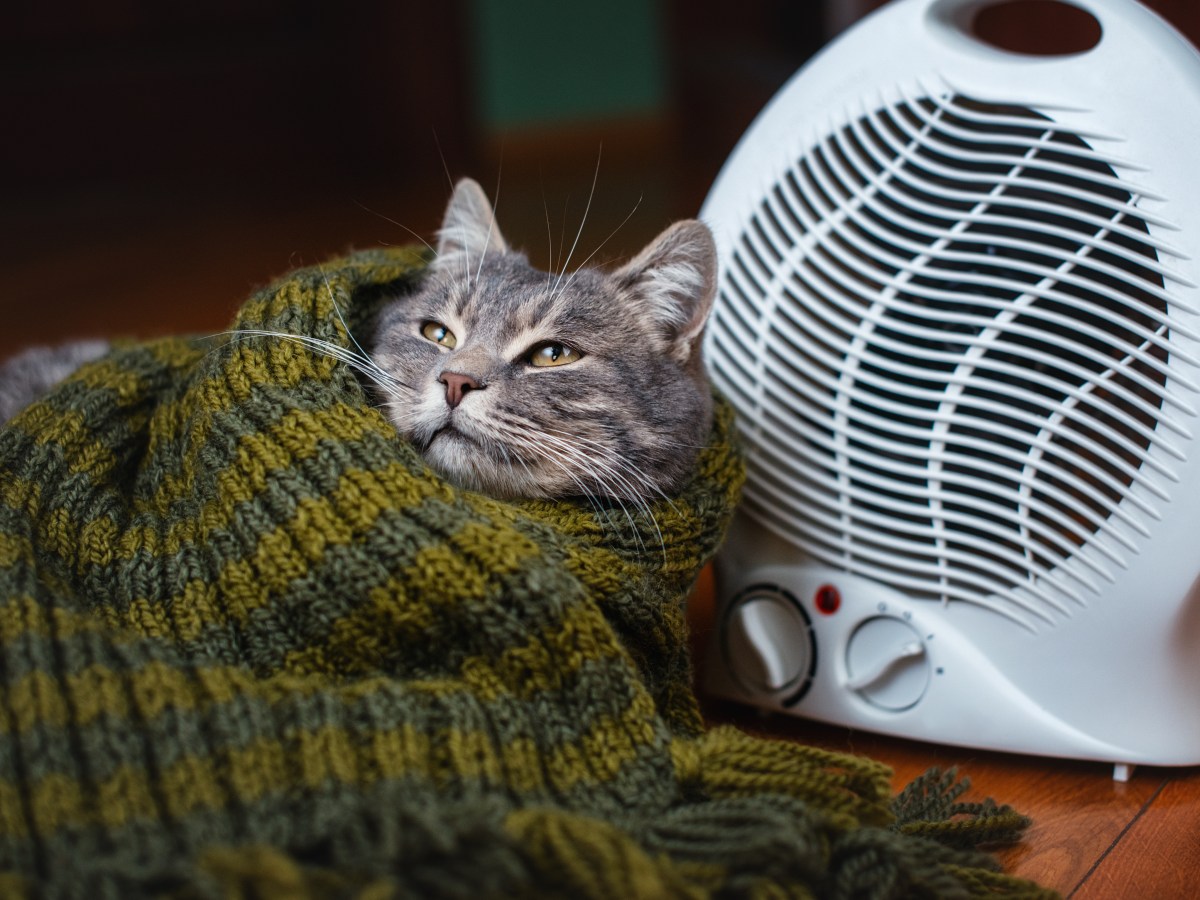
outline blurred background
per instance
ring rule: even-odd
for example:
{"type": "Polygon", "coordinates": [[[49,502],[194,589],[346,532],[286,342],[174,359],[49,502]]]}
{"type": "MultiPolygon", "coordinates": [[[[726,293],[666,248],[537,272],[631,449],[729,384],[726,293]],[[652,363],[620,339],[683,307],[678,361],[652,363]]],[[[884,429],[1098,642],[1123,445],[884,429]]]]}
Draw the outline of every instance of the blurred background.
{"type": "MultiPolygon", "coordinates": [[[[575,264],[602,245],[598,261],[631,254],[674,219],[696,214],[721,164],[758,110],[810,55],[882,0],[607,0],[603,3],[566,3],[561,0],[351,0],[341,5],[305,0],[214,0],[201,4],[166,4],[142,0],[20,0],[0,33],[0,104],[6,124],[0,150],[0,357],[26,344],[97,333],[148,336],[172,331],[218,332],[247,293],[288,269],[352,249],[432,237],[450,190],[450,180],[470,173],[495,197],[504,234],[541,266],[556,265],[579,232],[575,264]],[[596,193],[583,222],[593,178],[596,193]]],[[[1008,0],[987,21],[988,40],[1029,52],[1073,37],[1078,21],[1044,0],[1008,0]]],[[[1191,0],[1147,2],[1195,42],[1200,34],[1200,7],[1191,0]]]]}

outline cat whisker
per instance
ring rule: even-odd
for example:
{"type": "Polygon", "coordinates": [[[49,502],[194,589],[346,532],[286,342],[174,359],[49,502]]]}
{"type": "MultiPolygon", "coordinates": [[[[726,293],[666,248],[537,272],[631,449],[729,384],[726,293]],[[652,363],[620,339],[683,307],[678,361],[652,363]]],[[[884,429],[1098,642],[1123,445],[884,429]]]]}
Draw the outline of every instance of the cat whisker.
{"type": "MultiPolygon", "coordinates": [[[[511,461],[514,456],[525,471],[527,484],[536,484],[537,478],[521,453],[510,453],[508,449],[523,450],[524,454],[553,466],[574,484],[580,496],[584,498],[597,516],[603,515],[611,524],[611,514],[577,470],[587,470],[587,462],[564,454],[547,452],[547,448],[530,436],[530,428],[520,422],[510,420],[496,424],[509,426],[500,428],[504,441],[494,439],[488,444],[494,444],[509,465],[510,472],[514,471],[511,461]]],[[[600,484],[605,484],[603,479],[589,473],[600,484]]]]}
{"type": "Polygon", "coordinates": [[[459,240],[462,246],[461,254],[462,258],[463,278],[466,292],[469,296],[472,290],[470,253],[469,244],[470,238],[468,228],[464,223],[458,226],[460,236],[459,240]]]}
{"type": "MultiPolygon", "coordinates": [[[[573,433],[547,427],[545,430],[585,444],[593,453],[603,454],[615,464],[623,468],[643,486],[646,494],[654,494],[674,511],[679,512],[674,500],[671,496],[664,492],[658,483],[625,457],[614,451],[610,445],[573,433]]],[[[708,445],[676,441],[660,437],[656,441],[664,447],[693,451],[701,449],[708,445]]],[[[612,432],[616,429],[604,423],[591,423],[612,432]]]]}
{"type": "Polygon", "coordinates": [[[377,365],[372,358],[363,351],[356,351],[338,344],[311,336],[261,329],[240,329],[223,333],[235,337],[269,337],[294,342],[343,363],[348,367],[363,374],[367,379],[396,400],[405,400],[412,395],[412,387],[399,380],[377,365]]]}
{"type": "Polygon", "coordinates": [[[501,423],[507,426],[506,433],[515,438],[522,438],[537,429],[543,437],[584,465],[600,465],[609,476],[605,481],[608,488],[621,487],[625,496],[642,500],[646,494],[656,494],[669,502],[671,501],[648,476],[609,446],[576,433],[542,426],[535,428],[528,423],[510,419],[501,423]]]}
{"type": "MultiPolygon", "coordinates": [[[[602,503],[600,497],[592,490],[588,486],[582,477],[572,468],[570,460],[564,461],[552,455],[541,453],[541,458],[561,471],[576,487],[580,496],[582,496],[597,517],[602,517],[612,526],[611,510],[602,503]]],[[[522,459],[522,464],[532,480],[533,475],[526,463],[522,459]]],[[[629,518],[628,512],[625,511],[626,517],[629,518]]],[[[633,525],[632,519],[629,519],[631,526],[633,525]]]]}
{"type": "Polygon", "coordinates": [[[552,296],[558,292],[562,281],[562,277],[569,267],[571,259],[577,247],[589,214],[597,183],[602,152],[602,143],[598,150],[597,161],[588,198],[574,242],[560,271],[558,279],[552,292],[552,296]]]}
{"type": "MultiPolygon", "coordinates": [[[[514,461],[514,457],[505,446],[498,446],[509,472],[510,478],[514,485],[518,483],[518,478],[514,461]]],[[[516,462],[520,464],[525,471],[527,477],[531,482],[533,479],[533,475],[527,464],[520,457],[516,457],[516,462]]]]}
{"type": "MultiPolygon", "coordinates": [[[[514,461],[514,455],[510,453],[508,448],[501,443],[488,441],[489,445],[494,445],[496,450],[498,451],[509,471],[511,480],[514,485],[518,483],[514,461]]],[[[519,462],[526,471],[526,475],[532,479],[532,474],[524,460],[517,457],[515,461],[519,462]]]]}
{"type": "Polygon", "coordinates": [[[518,495],[526,493],[521,486],[536,483],[536,477],[525,458],[526,455],[558,470],[571,482],[597,515],[603,515],[611,521],[609,511],[605,509],[595,492],[591,490],[579,472],[579,462],[556,452],[549,452],[547,448],[530,439],[525,430],[515,432],[505,430],[503,442],[494,436],[489,439],[484,437],[485,452],[492,451],[503,459],[510,473],[512,485],[518,495]],[[525,470],[525,479],[518,480],[513,459],[525,470]]]}
{"type": "Polygon", "coordinates": [[[487,249],[490,245],[492,236],[494,232],[496,224],[496,212],[500,189],[500,173],[498,172],[491,210],[491,214],[485,239],[483,245],[483,250],[480,255],[479,265],[476,271],[476,280],[478,281],[481,277],[482,271],[486,257],[487,249]]]}
{"type": "MultiPolygon", "coordinates": [[[[628,507],[605,473],[598,471],[587,458],[563,448],[548,447],[544,444],[531,441],[529,445],[541,458],[553,464],[569,477],[586,497],[593,498],[593,493],[578,472],[585,473],[601,486],[610,502],[615,503],[621,510],[630,526],[630,530],[639,548],[644,550],[645,546],[633,515],[628,507]]],[[[637,511],[647,516],[657,529],[657,523],[641,501],[633,500],[634,506],[637,511]]],[[[605,515],[611,526],[611,519],[605,515]]]]}
{"type": "MultiPolygon", "coordinates": [[[[469,243],[466,239],[470,236],[465,223],[460,223],[458,230],[462,239],[464,263],[464,281],[468,294],[470,291],[470,282],[469,243]]],[[[432,134],[452,196],[454,194],[456,186],[435,129],[433,129],[432,134]]],[[[445,229],[445,221],[442,228],[445,229]]]]}
{"type": "MultiPolygon", "coordinates": [[[[567,215],[570,204],[569,195],[564,201],[561,220],[559,250],[558,252],[559,258],[552,262],[555,278],[555,287],[557,287],[558,281],[561,277],[563,269],[562,251],[566,244],[566,229],[567,215]]],[[[550,288],[550,296],[554,295],[554,288],[550,288]]]]}
{"type": "Polygon", "coordinates": [[[554,249],[551,223],[545,191],[545,187],[543,182],[541,192],[545,219],[547,227],[548,245],[548,249],[546,279],[546,290],[549,292],[553,276],[552,271],[554,267],[554,249]]]}
{"type": "Polygon", "coordinates": [[[570,286],[579,270],[585,268],[588,264],[596,255],[628,222],[636,212],[644,198],[644,194],[639,196],[638,200],[630,211],[621,222],[613,230],[580,265],[568,278],[566,282],[562,287],[563,291],[568,290],[570,286]]]}
{"type": "Polygon", "coordinates": [[[506,442],[515,449],[523,450],[532,457],[553,463],[588,494],[593,493],[584,487],[585,483],[576,475],[581,471],[589,475],[609,493],[614,501],[620,503],[619,492],[602,471],[596,470],[589,458],[564,441],[547,442],[539,439],[528,425],[510,420],[497,425],[506,426],[500,429],[506,442]]]}
{"type": "MultiPolygon", "coordinates": [[[[369,207],[357,200],[352,200],[361,209],[405,231],[416,239],[432,252],[436,252],[434,247],[421,234],[405,225],[397,220],[390,217],[369,207]]],[[[380,241],[380,243],[386,246],[386,242],[380,241]]]]}
{"type": "MultiPolygon", "coordinates": [[[[605,453],[598,456],[593,453],[586,453],[566,439],[544,432],[541,437],[550,442],[570,459],[583,467],[604,486],[608,487],[613,498],[624,510],[625,506],[622,495],[653,525],[665,554],[665,542],[657,521],[649,504],[627,475],[632,476],[643,482],[643,487],[653,487],[642,473],[614,454],[605,453]],[[614,486],[622,489],[618,491],[611,490],[614,486]]],[[[633,519],[629,516],[631,526],[637,531],[633,519]]]]}
{"type": "Polygon", "coordinates": [[[649,501],[649,497],[656,496],[675,512],[679,511],[673,499],[662,491],[660,487],[640,469],[618,454],[598,445],[587,446],[588,453],[579,452],[579,458],[588,458],[593,466],[598,462],[597,454],[603,458],[599,461],[612,480],[623,488],[623,493],[631,497],[638,509],[653,526],[657,534],[659,543],[665,555],[665,541],[660,527],[649,501]]]}
{"type": "Polygon", "coordinates": [[[368,365],[373,373],[381,376],[389,382],[396,381],[388,372],[377,365],[372,357],[362,346],[354,335],[345,318],[323,267],[318,264],[318,270],[322,277],[330,300],[347,336],[358,352],[358,357],[368,365]]]}
{"type": "Polygon", "coordinates": [[[626,472],[645,488],[645,493],[654,494],[675,508],[672,498],[660,489],[657,483],[626,458],[611,447],[600,442],[577,434],[552,428],[545,428],[546,433],[560,436],[565,439],[576,441],[584,445],[593,453],[601,454],[608,462],[626,472]]]}
{"type": "Polygon", "coordinates": [[[369,368],[371,363],[369,359],[365,359],[354,351],[328,341],[310,336],[256,329],[242,329],[229,333],[237,337],[270,337],[288,341],[305,346],[325,356],[337,359],[351,366],[369,368]]]}
{"type": "Polygon", "coordinates": [[[432,128],[432,135],[444,173],[452,193],[455,186],[454,180],[449,168],[445,154],[442,148],[438,137],[436,128],[432,128]]]}

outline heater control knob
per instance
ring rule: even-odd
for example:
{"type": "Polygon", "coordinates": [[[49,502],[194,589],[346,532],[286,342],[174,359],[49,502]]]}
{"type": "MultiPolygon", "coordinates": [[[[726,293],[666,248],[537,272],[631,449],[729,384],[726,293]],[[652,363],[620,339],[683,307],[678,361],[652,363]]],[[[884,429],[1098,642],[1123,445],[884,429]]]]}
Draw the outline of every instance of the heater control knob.
{"type": "Polygon", "coordinates": [[[864,620],[851,634],[847,647],[845,661],[847,677],[843,686],[857,693],[873,705],[886,710],[899,711],[912,707],[922,698],[930,682],[930,665],[925,644],[920,634],[905,620],[889,615],[881,615],[864,620]]]}
{"type": "Polygon", "coordinates": [[[735,598],[726,611],[722,629],[722,648],[726,667],[743,688],[753,694],[788,692],[789,697],[797,698],[811,679],[816,658],[815,643],[808,617],[796,600],[787,592],[773,586],[752,587],[735,598]]]}

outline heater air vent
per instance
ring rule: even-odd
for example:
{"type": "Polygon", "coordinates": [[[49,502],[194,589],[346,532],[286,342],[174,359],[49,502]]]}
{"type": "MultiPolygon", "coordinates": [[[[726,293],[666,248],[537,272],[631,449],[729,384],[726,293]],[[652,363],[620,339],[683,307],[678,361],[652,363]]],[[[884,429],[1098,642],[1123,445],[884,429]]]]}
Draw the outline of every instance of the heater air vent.
{"type": "Polygon", "coordinates": [[[951,92],[920,92],[850,115],[787,165],[757,198],[728,257],[707,348],[714,377],[739,409],[750,469],[745,510],[818,561],[878,580],[921,599],[974,602],[1026,623],[1031,615],[1051,622],[1074,603],[1085,604],[1133,553],[1166,495],[1188,434],[1181,421],[1195,412],[1167,384],[1180,379],[1172,337],[1182,332],[1169,262],[1175,251],[1158,237],[1168,226],[1143,209],[1154,197],[1130,179],[1142,173],[1096,149],[1105,139],[1061,124],[1026,104],[982,102],[951,92]]]}

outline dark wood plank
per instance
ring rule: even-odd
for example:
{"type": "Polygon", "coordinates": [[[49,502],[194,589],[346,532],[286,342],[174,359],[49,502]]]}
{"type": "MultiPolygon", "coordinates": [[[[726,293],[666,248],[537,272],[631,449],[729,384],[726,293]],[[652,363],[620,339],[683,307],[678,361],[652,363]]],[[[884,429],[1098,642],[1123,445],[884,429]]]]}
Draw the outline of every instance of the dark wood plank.
{"type": "Polygon", "coordinates": [[[1192,898],[1200,893],[1200,775],[1193,771],[1180,771],[1169,778],[1109,853],[1104,855],[1073,897],[1077,900],[1112,900],[1134,896],[1152,898],[1192,898]]]}

